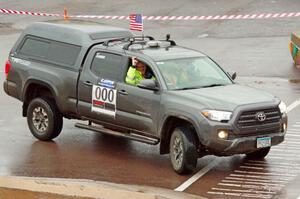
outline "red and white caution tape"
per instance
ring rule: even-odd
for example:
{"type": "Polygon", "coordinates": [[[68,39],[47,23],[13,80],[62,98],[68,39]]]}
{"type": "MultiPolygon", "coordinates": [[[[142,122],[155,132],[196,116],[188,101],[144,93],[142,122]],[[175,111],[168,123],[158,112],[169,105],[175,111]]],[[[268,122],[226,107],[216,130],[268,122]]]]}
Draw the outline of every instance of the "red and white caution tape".
{"type": "Polygon", "coordinates": [[[4,9],[0,8],[0,13],[11,14],[27,15],[40,16],[44,16],[51,17],[53,16],[58,17],[61,15],[57,14],[43,13],[39,12],[35,12],[21,11],[14,10],[4,9]]]}
{"type": "MultiPolygon", "coordinates": [[[[207,20],[225,20],[246,19],[268,19],[281,18],[298,17],[300,16],[300,12],[292,12],[288,13],[264,13],[260,14],[230,15],[221,15],[199,16],[143,16],[143,20],[155,21],[159,20],[163,21],[168,20],[175,20],[173,21],[179,20],[183,21],[188,20],[196,21],[207,20]]],[[[4,9],[0,8],[0,13],[11,14],[28,15],[39,16],[62,17],[65,15],[47,13],[33,12],[4,9]]],[[[72,15],[74,16],[69,16],[67,17],[74,18],[99,19],[114,20],[129,20],[129,16],[121,16],[99,15],[72,15]]]]}

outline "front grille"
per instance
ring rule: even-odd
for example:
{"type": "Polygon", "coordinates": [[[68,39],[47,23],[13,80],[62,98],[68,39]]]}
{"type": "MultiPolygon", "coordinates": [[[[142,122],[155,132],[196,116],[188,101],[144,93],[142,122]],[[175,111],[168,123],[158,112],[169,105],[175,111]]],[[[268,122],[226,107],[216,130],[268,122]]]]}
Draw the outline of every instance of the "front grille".
{"type": "Polygon", "coordinates": [[[281,128],[280,122],[281,116],[281,115],[280,111],[278,107],[274,107],[274,108],[263,109],[259,109],[248,111],[244,111],[240,116],[237,122],[237,126],[240,132],[240,135],[253,135],[268,134],[273,133],[280,132],[281,128]],[[260,111],[264,113],[266,117],[264,121],[259,121],[256,116],[260,111]]]}

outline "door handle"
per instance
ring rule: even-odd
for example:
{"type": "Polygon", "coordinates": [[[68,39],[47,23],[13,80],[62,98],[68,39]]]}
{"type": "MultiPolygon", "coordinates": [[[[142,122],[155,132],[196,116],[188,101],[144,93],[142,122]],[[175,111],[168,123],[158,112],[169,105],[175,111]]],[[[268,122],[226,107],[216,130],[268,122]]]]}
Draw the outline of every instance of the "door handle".
{"type": "Polygon", "coordinates": [[[93,85],[90,81],[86,81],[82,83],[87,86],[92,86],[93,85]]]}
{"type": "Polygon", "coordinates": [[[128,93],[124,90],[119,90],[118,93],[122,95],[128,95],[128,93]]]}

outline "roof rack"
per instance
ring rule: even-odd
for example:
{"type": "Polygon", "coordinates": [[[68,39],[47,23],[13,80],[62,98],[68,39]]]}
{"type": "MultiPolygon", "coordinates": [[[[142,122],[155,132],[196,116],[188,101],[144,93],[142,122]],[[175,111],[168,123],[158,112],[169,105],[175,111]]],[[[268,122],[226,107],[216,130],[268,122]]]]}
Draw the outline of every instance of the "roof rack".
{"type": "Polygon", "coordinates": [[[108,44],[112,42],[123,41],[145,41],[145,39],[152,40],[153,40],[155,39],[151,36],[135,36],[131,37],[127,37],[117,38],[107,40],[103,42],[104,47],[105,46],[106,46],[110,45],[108,44]]]}
{"type": "Polygon", "coordinates": [[[123,49],[126,50],[128,50],[131,45],[137,44],[146,45],[146,42],[148,42],[144,39],[148,39],[150,41],[156,40],[151,36],[136,36],[134,37],[130,37],[129,40],[130,42],[128,44],[124,45],[123,49]]]}
{"type": "MultiPolygon", "coordinates": [[[[150,36],[135,36],[131,37],[125,37],[110,39],[103,42],[104,47],[105,46],[107,46],[110,44],[108,43],[120,41],[128,42],[130,43],[125,44],[123,47],[124,50],[128,50],[130,46],[135,44],[139,44],[143,46],[147,44],[148,41],[155,41],[154,37],[150,36]]],[[[170,34],[167,34],[165,40],[159,40],[157,41],[169,42],[170,44],[170,46],[176,46],[176,42],[172,40],[170,40],[170,34]]]]}

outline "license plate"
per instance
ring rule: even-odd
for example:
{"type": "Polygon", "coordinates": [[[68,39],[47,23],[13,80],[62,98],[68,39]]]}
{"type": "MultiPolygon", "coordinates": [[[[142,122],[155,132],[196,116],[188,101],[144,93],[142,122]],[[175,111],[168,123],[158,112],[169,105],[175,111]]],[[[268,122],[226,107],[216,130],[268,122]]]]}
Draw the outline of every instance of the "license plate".
{"type": "Polygon", "coordinates": [[[261,148],[270,147],[271,145],[271,138],[269,137],[265,137],[261,138],[257,138],[257,148],[261,148]]]}

